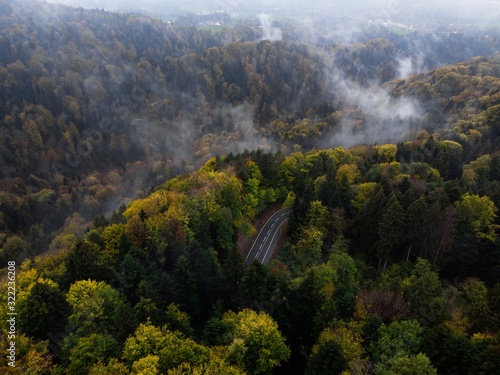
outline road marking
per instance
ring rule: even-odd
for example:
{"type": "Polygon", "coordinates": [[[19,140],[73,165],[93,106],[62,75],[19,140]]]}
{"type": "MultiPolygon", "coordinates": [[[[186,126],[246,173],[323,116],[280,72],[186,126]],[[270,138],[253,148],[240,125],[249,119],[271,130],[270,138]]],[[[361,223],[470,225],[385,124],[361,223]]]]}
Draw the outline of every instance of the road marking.
{"type": "Polygon", "coordinates": [[[280,228],[284,223],[287,220],[284,220],[278,227],[275,232],[273,237],[269,245],[262,261],[262,263],[263,265],[265,261],[269,250],[274,241],[274,239],[280,228]]]}
{"type": "Polygon", "coordinates": [[[267,234],[268,236],[270,232],[270,228],[267,232],[267,234]]]}
{"type": "MultiPolygon", "coordinates": [[[[275,222],[278,222],[279,218],[280,218],[287,214],[289,210],[287,209],[282,209],[273,214],[266,222],[263,227],[264,228],[273,218],[277,217],[275,222]],[[284,210],[286,211],[279,216],[277,215],[284,210]]],[[[244,265],[245,264],[246,264],[254,248],[255,243],[259,240],[261,234],[263,234],[263,232],[259,232],[259,233],[245,259],[244,265]]]]}
{"type": "Polygon", "coordinates": [[[271,229],[275,226],[276,222],[274,222],[271,227],[271,229]]]}

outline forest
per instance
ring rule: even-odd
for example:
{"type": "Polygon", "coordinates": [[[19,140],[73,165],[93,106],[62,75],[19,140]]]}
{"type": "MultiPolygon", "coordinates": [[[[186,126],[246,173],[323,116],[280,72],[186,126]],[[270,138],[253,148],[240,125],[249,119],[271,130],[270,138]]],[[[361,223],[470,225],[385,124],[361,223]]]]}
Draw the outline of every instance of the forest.
{"type": "MultiPolygon", "coordinates": [[[[7,355],[0,356],[0,374],[208,374],[494,374],[500,371],[500,36],[498,30],[453,32],[417,30],[405,33],[374,25],[348,42],[306,36],[292,20],[275,21],[283,40],[267,40],[252,22],[216,30],[142,16],[29,1],[0,0],[0,316],[9,317],[9,266],[15,263],[16,367],[10,366],[7,355]],[[291,211],[278,252],[268,266],[255,262],[244,268],[245,254],[240,244],[255,237],[258,221],[281,206],[291,211]]],[[[11,347],[8,323],[1,325],[3,354],[11,347]]]]}

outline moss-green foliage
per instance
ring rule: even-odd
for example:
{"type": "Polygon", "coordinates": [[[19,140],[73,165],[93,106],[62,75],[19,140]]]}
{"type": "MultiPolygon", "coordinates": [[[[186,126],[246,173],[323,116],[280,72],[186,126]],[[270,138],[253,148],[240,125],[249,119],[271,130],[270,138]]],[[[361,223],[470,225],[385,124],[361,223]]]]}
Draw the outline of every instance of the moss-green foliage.
{"type": "MultiPolygon", "coordinates": [[[[494,244],[498,237],[498,220],[494,196],[469,193],[473,185],[447,180],[427,162],[387,161],[384,155],[380,161],[367,147],[353,150],[337,149],[299,153],[284,157],[280,154],[265,156],[267,161],[280,160],[275,181],[263,174],[262,155],[251,153],[209,160],[199,171],[171,179],[146,197],[129,203],[119,224],[102,223],[87,232],[68,252],[24,263],[20,272],[19,284],[22,313],[34,318],[51,311],[70,323],[55,334],[36,324],[22,323],[35,339],[57,337],[58,361],[60,370],[78,366],[80,348],[88,341],[105,337],[121,345],[120,354],[100,352],[87,360],[85,371],[108,373],[126,371],[133,373],[172,373],[216,371],[265,373],[289,360],[312,373],[336,373],[372,369],[381,374],[422,371],[433,374],[454,361],[453,355],[443,356],[444,345],[456,346],[477,369],[492,368],[498,338],[490,333],[499,326],[494,312],[499,298],[491,283],[498,282],[498,252],[494,244]],[[236,247],[237,237],[247,238],[248,227],[273,200],[262,192],[272,188],[287,193],[280,196],[291,208],[288,237],[279,257],[268,266],[253,264],[242,271],[242,258],[236,247]],[[29,304],[45,294],[60,310],[33,309],[29,304]],[[455,287],[442,283],[443,274],[465,280],[455,287]],[[308,365],[293,353],[301,348],[311,355],[308,365]],[[487,335],[491,341],[473,339],[472,334],[487,335]],[[63,310],[65,292],[71,310],[63,310]],[[487,268],[481,254],[491,261],[487,268]],[[57,285],[50,277],[64,282],[57,285]]],[[[474,188],[490,182],[479,161],[466,166],[481,172],[474,188]]]]}

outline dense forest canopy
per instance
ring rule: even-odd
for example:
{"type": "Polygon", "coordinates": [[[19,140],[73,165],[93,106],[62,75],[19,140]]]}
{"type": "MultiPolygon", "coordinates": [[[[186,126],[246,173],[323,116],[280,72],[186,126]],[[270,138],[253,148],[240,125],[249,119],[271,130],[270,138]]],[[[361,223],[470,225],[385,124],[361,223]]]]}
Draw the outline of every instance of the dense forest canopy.
{"type": "MultiPolygon", "coordinates": [[[[166,19],[27,1],[0,0],[0,258],[17,263],[17,357],[15,369],[2,356],[0,373],[75,374],[362,374],[492,374],[500,370],[500,219],[500,36],[497,29],[430,30],[371,22],[351,35],[325,32],[331,26],[325,18],[312,25],[293,18],[239,17],[224,12],[223,27],[212,13],[166,19]],[[269,265],[254,263],[244,269],[240,244],[254,237],[257,222],[281,205],[291,210],[279,253],[269,265]]],[[[4,267],[0,311],[7,314],[7,271],[4,267]]]]}

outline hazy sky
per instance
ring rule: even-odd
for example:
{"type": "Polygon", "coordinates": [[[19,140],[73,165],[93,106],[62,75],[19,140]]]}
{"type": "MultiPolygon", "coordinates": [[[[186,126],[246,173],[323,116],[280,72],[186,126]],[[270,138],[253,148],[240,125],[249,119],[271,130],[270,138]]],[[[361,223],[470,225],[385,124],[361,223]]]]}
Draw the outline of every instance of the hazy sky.
{"type": "Polygon", "coordinates": [[[171,10],[172,12],[181,10],[190,11],[213,10],[217,9],[237,12],[272,13],[277,15],[285,13],[303,12],[308,13],[317,13],[323,16],[330,14],[334,15],[339,13],[356,15],[364,14],[372,18],[376,18],[385,20],[410,19],[412,15],[419,14],[422,19],[432,14],[438,14],[447,17],[451,16],[474,22],[485,22],[495,25],[496,20],[500,25],[500,0],[363,0],[348,1],[334,0],[319,0],[313,1],[303,0],[185,0],[49,0],[53,2],[57,2],[87,8],[103,8],[109,10],[120,10],[124,11],[142,9],[153,13],[160,8],[162,12],[171,10]]]}

